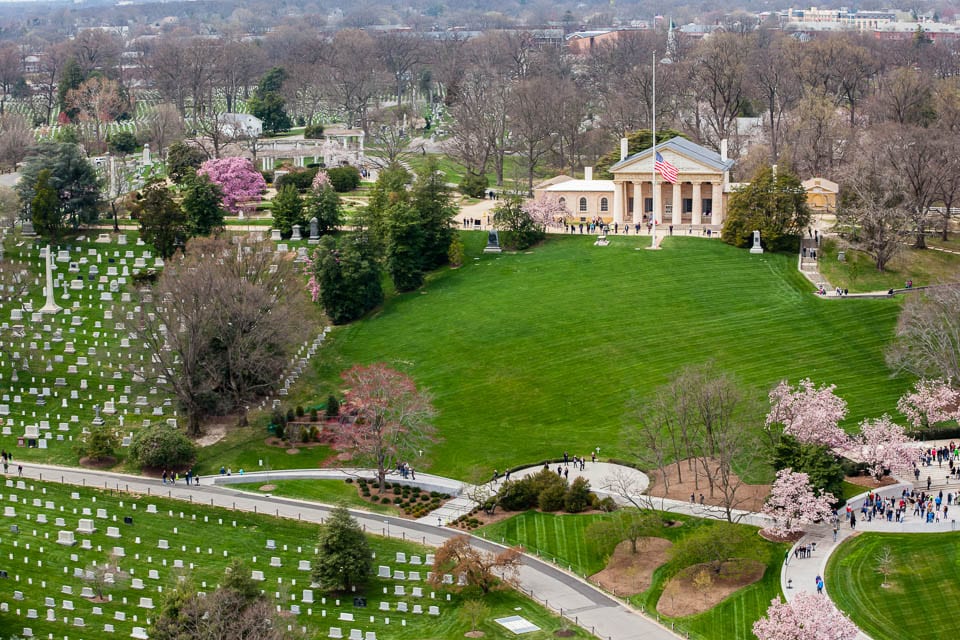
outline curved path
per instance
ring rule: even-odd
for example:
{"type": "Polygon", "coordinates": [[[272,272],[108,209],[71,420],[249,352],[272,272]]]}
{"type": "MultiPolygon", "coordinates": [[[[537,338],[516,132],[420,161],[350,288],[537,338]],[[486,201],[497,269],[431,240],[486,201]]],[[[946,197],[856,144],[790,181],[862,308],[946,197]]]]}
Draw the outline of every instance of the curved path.
{"type": "MultiPolygon", "coordinates": [[[[517,587],[553,611],[557,611],[594,635],[613,640],[673,640],[680,637],[578,577],[544,561],[525,555],[517,578],[517,587]]],[[[251,494],[230,489],[219,482],[220,477],[202,478],[200,486],[164,485],[154,479],[115,473],[27,463],[23,465],[23,477],[86,486],[95,486],[169,497],[188,501],[321,523],[328,515],[331,507],[300,500],[251,494]]],[[[352,514],[365,529],[391,537],[408,539],[432,546],[440,546],[448,539],[463,532],[422,522],[352,510],[352,514]]],[[[230,476],[231,481],[258,481],[269,473],[269,472],[230,476]]],[[[499,551],[501,546],[473,537],[472,544],[486,550],[499,551]]]]}

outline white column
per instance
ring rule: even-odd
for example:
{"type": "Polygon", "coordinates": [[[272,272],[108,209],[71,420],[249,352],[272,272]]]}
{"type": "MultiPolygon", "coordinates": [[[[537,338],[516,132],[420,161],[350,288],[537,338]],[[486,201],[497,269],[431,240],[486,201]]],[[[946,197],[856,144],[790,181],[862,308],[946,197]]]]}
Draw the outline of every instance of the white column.
{"type": "Polygon", "coordinates": [[[691,221],[692,225],[701,225],[702,203],[702,196],[701,181],[692,181],[692,200],[693,204],[691,221]]]}
{"type": "Polygon", "coordinates": [[[613,218],[614,222],[622,224],[624,219],[624,183],[620,182],[614,182],[613,209],[613,218]]]}
{"type": "Polygon", "coordinates": [[[632,182],[633,188],[633,200],[634,206],[632,216],[632,223],[635,224],[642,220],[644,202],[643,191],[642,187],[645,182],[636,180],[632,182]]]}
{"type": "Polygon", "coordinates": [[[717,225],[722,225],[724,220],[723,199],[722,200],[723,192],[723,187],[722,183],[716,182],[712,184],[712,224],[717,225]]]}
{"type": "Polygon", "coordinates": [[[671,221],[673,225],[677,225],[681,224],[681,214],[682,204],[681,193],[682,183],[678,181],[671,186],[673,186],[672,193],[672,212],[671,221]]]}

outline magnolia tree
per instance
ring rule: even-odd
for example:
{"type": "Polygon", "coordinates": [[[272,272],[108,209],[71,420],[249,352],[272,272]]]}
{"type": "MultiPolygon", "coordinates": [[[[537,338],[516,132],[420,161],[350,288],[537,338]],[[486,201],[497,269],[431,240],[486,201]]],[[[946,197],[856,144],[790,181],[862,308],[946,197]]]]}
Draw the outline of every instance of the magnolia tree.
{"type": "Polygon", "coordinates": [[[555,222],[565,219],[570,213],[557,197],[550,195],[545,195],[537,199],[529,201],[522,205],[522,209],[530,218],[533,222],[541,227],[545,227],[549,224],[555,222]]]}
{"type": "Polygon", "coordinates": [[[319,170],[312,181],[311,188],[315,191],[321,191],[327,188],[332,188],[333,186],[331,181],[327,172],[323,170],[319,170]]]}
{"type": "Polygon", "coordinates": [[[342,374],[346,389],[340,415],[348,417],[339,434],[339,448],[350,452],[359,463],[368,464],[377,469],[378,483],[382,491],[387,470],[396,468],[400,463],[415,460],[434,440],[434,429],[430,422],[435,413],[427,393],[418,391],[411,378],[379,362],[366,366],[356,365],[342,374]]]}
{"type": "Polygon", "coordinates": [[[266,183],[261,173],[256,170],[249,159],[237,157],[217,158],[208,160],[202,164],[198,171],[199,175],[207,175],[211,181],[219,185],[223,192],[223,206],[233,214],[239,213],[241,204],[245,203],[258,202],[266,188],[266,183]]]}
{"type": "Polygon", "coordinates": [[[777,536],[785,537],[802,530],[800,525],[818,522],[827,518],[833,513],[832,504],[836,498],[828,492],[816,493],[807,473],[795,472],[788,468],[777,471],[777,476],[762,510],[764,514],[773,518],[774,524],[765,530],[777,536]]]}
{"type": "Polygon", "coordinates": [[[876,480],[880,480],[887,469],[896,474],[909,471],[917,457],[917,449],[912,446],[913,442],[906,434],[903,427],[893,422],[889,416],[885,414],[879,418],[872,421],[868,419],[860,423],[861,433],[853,439],[852,445],[857,457],[867,464],[870,472],[876,480]]]}
{"type": "Polygon", "coordinates": [[[852,640],[857,637],[859,631],[852,621],[842,613],[824,596],[800,591],[789,603],[782,602],[779,597],[771,601],[765,617],[755,621],[752,630],[758,640],[852,640]]]}
{"type": "Polygon", "coordinates": [[[799,442],[827,446],[833,448],[843,448],[848,442],[848,435],[837,425],[847,414],[846,402],[834,394],[835,385],[823,385],[818,388],[809,378],[800,381],[795,389],[783,380],[769,392],[771,409],[766,418],[766,427],[779,423],[784,426],[784,433],[795,437],[799,442]]]}
{"type": "Polygon", "coordinates": [[[921,379],[915,385],[913,390],[900,398],[897,407],[907,418],[911,425],[916,429],[923,429],[941,422],[960,419],[960,392],[941,379],[921,379]]]}

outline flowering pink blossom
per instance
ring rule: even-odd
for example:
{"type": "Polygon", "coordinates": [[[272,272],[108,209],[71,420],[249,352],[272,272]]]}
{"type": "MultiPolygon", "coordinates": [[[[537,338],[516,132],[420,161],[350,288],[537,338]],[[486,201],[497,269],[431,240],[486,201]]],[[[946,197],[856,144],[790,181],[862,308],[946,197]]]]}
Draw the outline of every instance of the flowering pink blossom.
{"type": "Polygon", "coordinates": [[[314,191],[321,191],[326,188],[333,186],[329,178],[328,173],[324,170],[319,170],[312,182],[311,187],[314,191]]]}
{"type": "Polygon", "coordinates": [[[233,214],[240,212],[240,204],[259,201],[266,186],[264,178],[254,167],[249,159],[238,157],[229,157],[209,160],[203,163],[197,173],[207,175],[211,181],[219,185],[223,191],[223,206],[233,214]]]}
{"type": "Polygon", "coordinates": [[[816,494],[807,474],[787,468],[779,471],[770,493],[761,511],[775,520],[774,525],[766,529],[777,536],[786,536],[802,530],[801,524],[809,524],[821,521],[829,517],[833,513],[832,505],[836,498],[828,492],[816,494]]]}
{"type": "Polygon", "coordinates": [[[913,446],[913,441],[906,435],[903,427],[893,422],[889,415],[885,414],[876,420],[865,420],[860,423],[861,433],[852,440],[852,457],[858,458],[867,464],[870,472],[877,480],[881,479],[885,470],[889,469],[892,473],[901,473],[909,471],[917,457],[917,449],[913,446]]]}
{"type": "Polygon", "coordinates": [[[760,640],[852,640],[858,636],[858,629],[848,617],[838,610],[826,596],[810,593],[800,592],[788,603],[782,602],[779,597],[773,600],[764,617],[754,623],[752,632],[760,640]]]}
{"type": "Polygon", "coordinates": [[[535,223],[544,226],[564,218],[569,215],[569,212],[563,204],[554,196],[548,194],[534,200],[531,200],[523,204],[522,208],[524,212],[528,214],[535,223]]]}
{"type": "Polygon", "coordinates": [[[922,429],[940,422],[960,419],[960,392],[941,379],[930,380],[921,378],[915,385],[913,391],[906,394],[899,399],[897,407],[907,418],[911,425],[916,429],[922,429]]]}
{"type": "Polygon", "coordinates": [[[842,448],[848,442],[848,435],[837,425],[847,414],[846,402],[834,394],[835,385],[822,385],[818,389],[809,378],[800,381],[796,388],[791,387],[787,381],[782,381],[769,392],[771,409],[766,418],[766,426],[778,423],[784,425],[784,433],[793,436],[800,442],[824,445],[833,448],[842,448]]]}

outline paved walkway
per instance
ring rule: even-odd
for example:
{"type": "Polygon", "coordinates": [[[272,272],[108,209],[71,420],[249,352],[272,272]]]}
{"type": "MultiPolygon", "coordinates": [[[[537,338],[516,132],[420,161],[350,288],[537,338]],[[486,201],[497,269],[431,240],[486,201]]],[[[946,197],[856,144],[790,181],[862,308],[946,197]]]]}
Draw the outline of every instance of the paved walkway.
{"type": "MultiPolygon", "coordinates": [[[[678,636],[616,599],[576,576],[553,565],[530,556],[525,556],[517,579],[517,587],[553,611],[559,612],[596,636],[613,640],[674,640],[678,636]]],[[[225,486],[234,481],[258,481],[267,478],[267,472],[231,476],[224,482],[220,476],[201,478],[201,486],[165,485],[156,480],[138,476],[46,465],[24,464],[24,477],[85,486],[100,486],[152,495],[159,495],[199,503],[320,523],[329,515],[330,507],[300,500],[246,493],[225,486]]],[[[396,538],[409,539],[429,546],[440,546],[448,539],[463,532],[401,518],[351,510],[358,522],[372,532],[396,538]]],[[[502,546],[474,537],[471,544],[489,551],[499,551],[502,546]]],[[[418,484],[438,477],[418,474],[418,484]]]]}

